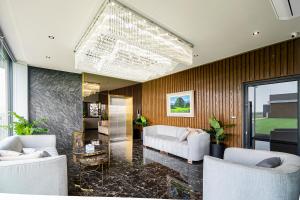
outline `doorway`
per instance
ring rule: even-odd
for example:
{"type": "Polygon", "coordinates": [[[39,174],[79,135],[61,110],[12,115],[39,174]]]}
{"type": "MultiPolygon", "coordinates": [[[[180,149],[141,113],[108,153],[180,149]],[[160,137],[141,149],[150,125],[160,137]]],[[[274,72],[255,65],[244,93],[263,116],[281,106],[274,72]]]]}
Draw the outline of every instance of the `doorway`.
{"type": "Polygon", "coordinates": [[[267,150],[285,152],[300,155],[299,137],[299,77],[295,77],[293,78],[277,79],[265,81],[261,81],[246,83],[244,86],[244,147],[262,150],[267,150]]]}
{"type": "Polygon", "coordinates": [[[108,97],[109,105],[108,109],[109,127],[109,132],[110,140],[113,141],[117,141],[132,140],[133,124],[132,122],[133,118],[133,106],[132,97],[129,97],[117,95],[109,95],[108,97]]]}

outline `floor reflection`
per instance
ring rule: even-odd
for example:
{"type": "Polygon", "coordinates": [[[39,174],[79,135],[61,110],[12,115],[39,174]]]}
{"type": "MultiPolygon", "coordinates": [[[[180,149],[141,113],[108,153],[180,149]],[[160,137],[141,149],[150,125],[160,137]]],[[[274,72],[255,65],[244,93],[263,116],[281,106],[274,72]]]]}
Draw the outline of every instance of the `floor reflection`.
{"type": "Polygon", "coordinates": [[[78,167],[74,164],[69,165],[69,170],[70,182],[69,180],[70,190],[69,195],[84,196],[99,196],[122,197],[153,198],[170,198],[170,186],[168,183],[169,177],[173,178],[182,182],[189,186],[193,190],[196,195],[195,199],[201,199],[202,183],[202,162],[196,163],[192,165],[188,164],[186,160],[174,156],[162,154],[155,150],[143,147],[141,140],[126,140],[128,141],[111,142],[109,143],[110,155],[110,164],[107,170],[105,170],[102,176],[90,174],[87,178],[91,188],[93,188],[94,192],[84,192],[77,190],[72,186],[78,172],[78,167]]]}
{"type": "Polygon", "coordinates": [[[120,161],[124,161],[130,163],[132,163],[133,151],[133,141],[131,140],[123,140],[121,141],[116,141],[112,142],[111,140],[110,144],[111,160],[120,161]]]}

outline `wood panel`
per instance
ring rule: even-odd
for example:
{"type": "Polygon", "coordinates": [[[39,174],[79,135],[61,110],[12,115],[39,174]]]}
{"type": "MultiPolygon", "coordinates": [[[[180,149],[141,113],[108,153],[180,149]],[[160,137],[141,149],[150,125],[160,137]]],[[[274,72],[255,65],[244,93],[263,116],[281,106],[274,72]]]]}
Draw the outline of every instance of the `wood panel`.
{"type": "Polygon", "coordinates": [[[242,144],[242,121],[243,113],[242,108],[243,104],[242,99],[243,92],[242,88],[243,82],[267,79],[292,75],[300,74],[300,39],[295,40],[291,40],[228,58],[171,75],[147,82],[143,83],[142,88],[142,104],[143,114],[149,119],[152,124],[160,124],[200,128],[208,128],[208,118],[214,114],[226,123],[233,123],[237,125],[229,130],[231,134],[229,139],[226,145],[240,147],[242,144]],[[176,92],[186,91],[189,90],[195,90],[195,117],[191,118],[175,117],[166,117],[166,94],[176,92]]]}

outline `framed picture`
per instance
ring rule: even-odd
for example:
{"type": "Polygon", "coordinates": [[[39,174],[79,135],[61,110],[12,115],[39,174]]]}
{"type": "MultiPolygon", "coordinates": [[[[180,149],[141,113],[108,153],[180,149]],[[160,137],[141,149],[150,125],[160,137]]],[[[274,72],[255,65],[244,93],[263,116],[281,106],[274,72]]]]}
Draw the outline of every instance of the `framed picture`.
{"type": "Polygon", "coordinates": [[[167,116],[180,117],[194,117],[194,92],[192,89],[191,91],[187,91],[175,93],[171,93],[167,94],[167,116]]]}

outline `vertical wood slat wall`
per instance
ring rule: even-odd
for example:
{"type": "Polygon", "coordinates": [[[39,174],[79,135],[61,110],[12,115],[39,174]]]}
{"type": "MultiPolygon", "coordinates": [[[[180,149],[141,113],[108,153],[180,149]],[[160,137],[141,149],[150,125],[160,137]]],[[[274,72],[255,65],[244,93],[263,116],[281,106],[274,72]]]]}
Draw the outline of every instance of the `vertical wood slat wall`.
{"type": "Polygon", "coordinates": [[[228,146],[242,146],[242,124],[243,112],[242,83],[246,82],[300,74],[300,39],[283,42],[239,55],[228,58],[198,67],[147,82],[142,84],[142,103],[143,115],[147,117],[152,124],[159,124],[200,128],[208,128],[208,118],[214,114],[226,123],[233,123],[237,126],[228,130],[231,134],[227,142],[228,146]],[[191,118],[177,117],[166,117],[166,94],[177,92],[186,91],[189,90],[195,90],[195,117],[191,118]],[[231,118],[235,115],[236,119],[231,118]]]}

